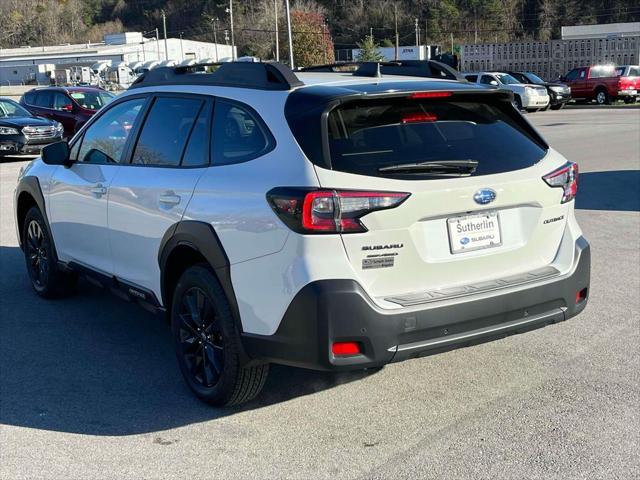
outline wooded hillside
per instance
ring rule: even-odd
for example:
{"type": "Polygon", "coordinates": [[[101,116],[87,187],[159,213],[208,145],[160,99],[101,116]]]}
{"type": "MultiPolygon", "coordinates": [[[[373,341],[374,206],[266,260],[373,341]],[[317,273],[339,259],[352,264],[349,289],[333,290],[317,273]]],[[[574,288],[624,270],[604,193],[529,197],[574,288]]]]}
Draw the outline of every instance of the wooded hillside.
{"type": "MultiPolygon", "coordinates": [[[[558,37],[561,25],[605,23],[640,20],[640,4],[635,0],[344,0],[291,0],[292,10],[317,13],[326,21],[328,32],[336,48],[351,48],[371,32],[378,43],[391,44],[394,38],[394,10],[396,10],[400,43],[405,45],[416,44],[416,18],[422,43],[449,45],[452,34],[455,43],[499,41],[517,39],[546,39],[558,37]]],[[[229,26],[228,1],[222,0],[1,0],[0,5],[0,48],[27,45],[57,44],[71,42],[101,41],[104,33],[126,30],[143,31],[150,37],[158,27],[162,33],[161,10],[166,11],[168,35],[176,37],[182,33],[185,38],[212,41],[215,25],[219,42],[223,42],[229,26]]],[[[237,0],[233,3],[235,38],[240,54],[272,58],[274,49],[274,0],[237,0]]],[[[317,32],[306,32],[323,40],[328,33],[320,25],[317,32]]],[[[280,17],[284,14],[284,3],[277,0],[280,17]]]]}

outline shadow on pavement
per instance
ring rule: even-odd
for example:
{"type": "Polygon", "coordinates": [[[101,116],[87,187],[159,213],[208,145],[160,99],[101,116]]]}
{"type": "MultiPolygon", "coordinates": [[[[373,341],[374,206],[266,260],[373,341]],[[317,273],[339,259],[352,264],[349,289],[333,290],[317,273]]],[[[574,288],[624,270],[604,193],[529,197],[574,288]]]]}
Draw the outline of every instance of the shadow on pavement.
{"type": "Polygon", "coordinates": [[[204,404],[194,397],[183,382],[175,359],[170,331],[165,324],[136,305],[125,302],[102,290],[82,285],[76,295],[63,300],[47,301],[36,296],[31,289],[24,269],[22,253],[19,248],[2,246],[0,253],[0,424],[92,435],[126,435],[153,432],[218,418],[278,403],[331,388],[339,384],[359,380],[373,372],[360,372],[333,374],[279,366],[274,366],[261,396],[249,404],[233,409],[217,409],[204,404]]]}
{"type": "Polygon", "coordinates": [[[578,195],[576,199],[576,208],[590,210],[635,211],[640,211],[640,170],[617,170],[615,171],[604,171],[580,173],[578,181],[578,195]]]}

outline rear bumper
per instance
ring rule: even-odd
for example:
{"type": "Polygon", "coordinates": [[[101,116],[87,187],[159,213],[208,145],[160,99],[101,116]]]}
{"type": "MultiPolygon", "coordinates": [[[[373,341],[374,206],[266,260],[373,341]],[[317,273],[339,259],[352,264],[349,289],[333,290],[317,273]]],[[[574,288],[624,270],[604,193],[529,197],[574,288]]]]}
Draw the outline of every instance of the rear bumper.
{"type": "Polygon", "coordinates": [[[617,96],[620,97],[635,97],[639,95],[638,90],[634,89],[629,89],[631,90],[619,90],[617,96]]]}
{"type": "Polygon", "coordinates": [[[244,333],[242,337],[245,350],[252,359],[322,370],[347,370],[381,366],[388,363],[482,342],[529,330],[568,319],[580,313],[586,307],[587,297],[576,304],[576,293],[590,286],[590,248],[586,240],[581,236],[575,243],[576,253],[574,267],[569,274],[508,290],[470,296],[452,301],[396,310],[387,310],[377,307],[358,283],[352,280],[324,280],[311,283],[298,293],[289,307],[276,333],[270,337],[244,333]],[[337,341],[359,342],[363,354],[345,357],[335,357],[331,352],[331,344],[337,341]]]}

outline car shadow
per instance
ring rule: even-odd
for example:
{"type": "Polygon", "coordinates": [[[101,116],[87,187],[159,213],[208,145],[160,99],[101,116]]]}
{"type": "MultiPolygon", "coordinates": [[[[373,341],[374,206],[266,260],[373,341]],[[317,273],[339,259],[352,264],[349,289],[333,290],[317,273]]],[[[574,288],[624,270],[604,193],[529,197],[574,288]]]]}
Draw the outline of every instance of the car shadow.
{"type": "Polygon", "coordinates": [[[66,299],[51,301],[41,299],[32,291],[26,275],[22,253],[19,248],[2,246],[0,250],[0,407],[0,424],[74,433],[118,436],[153,432],[215,419],[271,405],[318,392],[371,375],[376,370],[333,374],[274,365],[262,394],[255,400],[238,408],[218,409],[200,402],[188,389],[183,381],[175,359],[170,331],[165,323],[136,305],[119,299],[101,289],[81,283],[76,294],[66,299]]]}
{"type": "Polygon", "coordinates": [[[576,208],[588,210],[635,211],[640,211],[640,170],[617,170],[613,171],[580,172],[578,182],[578,195],[576,199],[576,208]]]}

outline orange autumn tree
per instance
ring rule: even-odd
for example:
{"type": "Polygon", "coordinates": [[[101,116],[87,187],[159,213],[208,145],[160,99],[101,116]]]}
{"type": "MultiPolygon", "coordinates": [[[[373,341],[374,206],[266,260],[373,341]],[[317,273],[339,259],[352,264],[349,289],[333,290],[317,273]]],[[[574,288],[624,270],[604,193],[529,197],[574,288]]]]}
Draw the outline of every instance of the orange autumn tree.
{"type": "MultiPolygon", "coordinates": [[[[294,62],[296,67],[302,67],[321,64],[331,63],[335,62],[334,45],[330,34],[321,13],[293,10],[291,16],[293,42],[294,62]]],[[[289,63],[289,46],[287,32],[286,18],[282,19],[279,26],[280,58],[283,63],[289,63]]]]}

